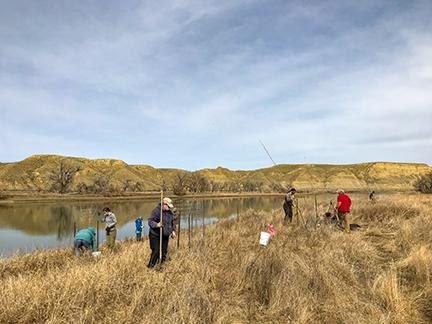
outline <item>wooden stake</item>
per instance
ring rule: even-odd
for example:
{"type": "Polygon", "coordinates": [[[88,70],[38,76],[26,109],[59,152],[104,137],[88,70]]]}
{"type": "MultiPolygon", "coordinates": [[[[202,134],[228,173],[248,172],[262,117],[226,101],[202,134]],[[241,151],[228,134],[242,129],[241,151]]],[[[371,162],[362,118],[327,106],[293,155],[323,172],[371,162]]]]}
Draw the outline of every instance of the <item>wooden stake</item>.
{"type": "Polygon", "coordinates": [[[188,246],[190,249],[191,245],[191,214],[189,211],[188,220],[188,246]]]}
{"type": "Polygon", "coordinates": [[[96,250],[99,251],[99,220],[97,220],[96,229],[96,250]]]}
{"type": "Polygon", "coordinates": [[[179,211],[178,216],[178,221],[177,238],[177,248],[181,247],[180,246],[180,242],[181,226],[181,211],[179,211]]]}
{"type": "Polygon", "coordinates": [[[203,237],[203,241],[204,243],[205,233],[205,205],[203,200],[202,202],[202,223],[203,237]]]}
{"type": "Polygon", "coordinates": [[[161,223],[160,232],[160,237],[159,252],[159,256],[160,264],[162,261],[162,246],[163,228],[163,190],[161,190],[161,198],[160,203],[161,201],[160,212],[160,225],[161,223]]]}
{"type": "Polygon", "coordinates": [[[238,199],[237,204],[237,220],[238,222],[240,218],[239,209],[239,205],[240,201],[238,199]]]}

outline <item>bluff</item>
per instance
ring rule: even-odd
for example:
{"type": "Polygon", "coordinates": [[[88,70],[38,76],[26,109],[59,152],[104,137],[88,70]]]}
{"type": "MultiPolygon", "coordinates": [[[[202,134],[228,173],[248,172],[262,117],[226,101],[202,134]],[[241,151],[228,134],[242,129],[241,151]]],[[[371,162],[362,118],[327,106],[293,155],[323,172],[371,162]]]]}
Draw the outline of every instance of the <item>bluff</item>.
{"type": "Polygon", "coordinates": [[[292,185],[301,190],[333,191],[340,187],[349,190],[412,190],[417,179],[424,174],[432,171],[431,167],[425,164],[377,162],[343,165],[305,164],[288,165],[284,164],[250,171],[232,170],[220,167],[213,169],[203,169],[191,172],[179,169],[155,168],[148,165],[130,165],[121,160],[103,159],[91,159],[53,155],[35,155],[18,162],[10,163],[0,163],[0,191],[28,191],[70,193],[107,193],[144,192],[157,191],[163,189],[180,193],[191,192],[228,192],[251,191],[260,192],[282,192],[292,185]]]}

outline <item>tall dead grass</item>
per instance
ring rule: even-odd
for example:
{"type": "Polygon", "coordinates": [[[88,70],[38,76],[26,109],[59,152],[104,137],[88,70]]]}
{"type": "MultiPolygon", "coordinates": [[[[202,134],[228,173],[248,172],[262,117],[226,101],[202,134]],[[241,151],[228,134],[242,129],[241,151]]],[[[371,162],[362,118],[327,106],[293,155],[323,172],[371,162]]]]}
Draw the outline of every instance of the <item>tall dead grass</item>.
{"type": "Polygon", "coordinates": [[[146,269],[149,253],[148,242],[122,242],[115,254],[104,253],[99,259],[73,257],[70,250],[50,251],[0,260],[0,322],[90,323],[94,322],[113,323],[157,322],[192,323],[249,323],[253,322],[294,323],[430,323],[432,319],[432,267],[431,236],[432,226],[431,203],[429,199],[403,198],[389,199],[372,204],[356,201],[353,215],[357,223],[364,225],[361,229],[348,235],[331,226],[318,227],[297,225],[282,227],[282,211],[266,213],[251,210],[242,214],[241,219],[224,221],[206,228],[204,240],[196,234],[191,250],[184,243],[179,250],[170,245],[171,260],[160,271],[146,269]],[[258,246],[258,234],[270,221],[276,225],[278,232],[267,247],[258,246]]]}

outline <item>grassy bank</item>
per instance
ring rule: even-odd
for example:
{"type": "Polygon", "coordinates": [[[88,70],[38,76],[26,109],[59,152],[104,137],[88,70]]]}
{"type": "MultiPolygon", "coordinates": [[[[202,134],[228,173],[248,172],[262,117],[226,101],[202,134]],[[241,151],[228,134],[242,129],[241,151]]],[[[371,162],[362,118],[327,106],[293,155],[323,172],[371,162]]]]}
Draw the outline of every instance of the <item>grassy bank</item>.
{"type": "MultiPolygon", "coordinates": [[[[148,200],[154,200],[160,198],[160,192],[138,193],[131,193],[119,195],[106,195],[84,194],[67,194],[45,193],[38,193],[24,192],[20,193],[12,192],[3,192],[0,196],[0,204],[38,203],[74,202],[97,202],[118,202],[125,201],[148,200]]],[[[241,197],[280,196],[284,195],[284,193],[272,192],[268,193],[244,192],[220,192],[210,193],[188,194],[180,196],[177,196],[167,191],[166,196],[167,196],[179,199],[190,198],[218,198],[241,197]]]]}
{"type": "MultiPolygon", "coordinates": [[[[432,319],[432,236],[432,198],[425,196],[405,198],[401,197],[383,200],[373,205],[356,201],[353,213],[357,223],[364,225],[360,231],[346,234],[330,226],[306,227],[299,224],[288,227],[281,226],[282,214],[280,210],[269,213],[253,211],[242,213],[239,220],[224,221],[206,228],[204,241],[196,231],[192,248],[187,249],[185,236],[180,250],[170,245],[171,259],[161,272],[145,268],[149,255],[148,243],[123,242],[114,255],[105,254],[97,261],[90,257],[74,258],[69,250],[46,252],[0,260],[0,322],[39,322],[58,323],[119,322],[232,323],[261,322],[298,323],[322,322],[333,323],[429,323],[432,319]],[[278,230],[268,247],[258,246],[258,235],[268,222],[273,222],[278,230]]],[[[304,213],[307,218],[313,216],[312,208],[304,213]]]]}

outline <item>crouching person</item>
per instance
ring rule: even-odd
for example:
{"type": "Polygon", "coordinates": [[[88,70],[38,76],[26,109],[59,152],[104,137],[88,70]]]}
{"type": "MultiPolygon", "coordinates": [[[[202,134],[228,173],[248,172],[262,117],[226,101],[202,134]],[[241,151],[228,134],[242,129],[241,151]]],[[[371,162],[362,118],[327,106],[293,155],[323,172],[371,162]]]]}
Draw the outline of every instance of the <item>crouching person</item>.
{"type": "Polygon", "coordinates": [[[174,207],[171,198],[163,198],[162,205],[159,203],[153,211],[148,219],[149,231],[149,239],[150,243],[151,253],[150,259],[148,265],[149,268],[153,268],[157,263],[160,257],[160,238],[162,241],[162,252],[161,263],[165,261],[167,255],[169,238],[175,236],[174,227],[174,215],[172,211],[174,207]],[[162,223],[161,220],[161,208],[162,210],[162,223]],[[162,239],[160,236],[162,231],[162,239]]]}
{"type": "Polygon", "coordinates": [[[75,236],[74,241],[74,249],[76,257],[81,255],[83,251],[88,250],[92,250],[92,252],[95,252],[97,248],[96,245],[96,231],[94,227],[90,227],[83,229],[79,230],[75,236]]]}

